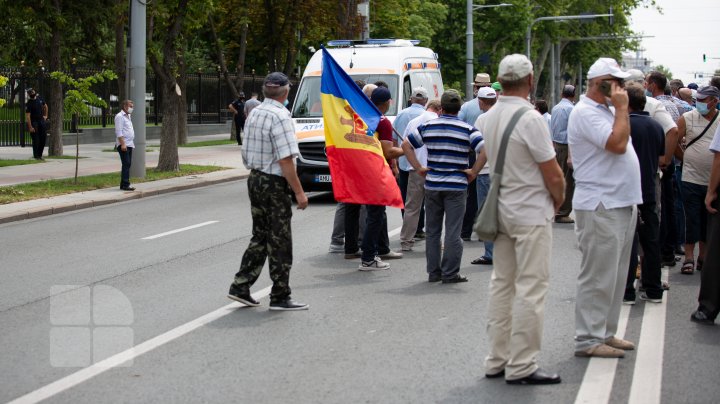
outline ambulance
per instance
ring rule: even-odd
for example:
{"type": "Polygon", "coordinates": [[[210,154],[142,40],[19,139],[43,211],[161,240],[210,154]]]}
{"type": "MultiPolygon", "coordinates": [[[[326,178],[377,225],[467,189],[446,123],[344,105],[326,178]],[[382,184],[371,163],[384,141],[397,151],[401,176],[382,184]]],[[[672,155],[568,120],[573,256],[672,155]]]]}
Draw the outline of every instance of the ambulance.
{"type": "MultiPolygon", "coordinates": [[[[430,49],[416,46],[420,42],[415,40],[387,39],[370,39],[361,41],[353,40],[336,40],[328,42],[326,49],[353,80],[361,80],[369,84],[381,81],[387,84],[392,95],[391,108],[385,115],[392,121],[399,111],[409,106],[409,100],[412,89],[421,86],[428,91],[429,99],[439,99],[443,92],[443,86],[437,54],[430,49]]],[[[331,191],[331,177],[326,156],[321,101],[321,79],[322,51],[318,50],[310,59],[304,71],[292,108],[292,116],[298,141],[300,156],[297,160],[297,173],[305,191],[331,191]]]]}

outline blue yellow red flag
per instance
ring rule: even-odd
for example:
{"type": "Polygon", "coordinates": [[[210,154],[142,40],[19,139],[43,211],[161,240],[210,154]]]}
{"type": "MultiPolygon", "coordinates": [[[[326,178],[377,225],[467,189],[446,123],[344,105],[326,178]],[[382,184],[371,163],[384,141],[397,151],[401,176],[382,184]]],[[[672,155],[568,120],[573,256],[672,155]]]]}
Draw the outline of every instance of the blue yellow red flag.
{"type": "Polygon", "coordinates": [[[326,148],[335,199],[345,203],[380,205],[404,208],[399,188],[382,150],[376,131],[378,124],[382,118],[382,114],[342,68],[338,64],[323,46],[322,51],[321,99],[323,114],[326,148]]]}

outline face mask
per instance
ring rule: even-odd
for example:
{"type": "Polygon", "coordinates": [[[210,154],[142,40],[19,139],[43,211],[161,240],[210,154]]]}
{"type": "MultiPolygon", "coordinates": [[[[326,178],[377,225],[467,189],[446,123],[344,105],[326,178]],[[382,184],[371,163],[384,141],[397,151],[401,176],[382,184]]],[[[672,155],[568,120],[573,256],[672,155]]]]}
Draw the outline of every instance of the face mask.
{"type": "Polygon", "coordinates": [[[653,97],[653,96],[652,92],[646,89],[645,92],[645,96],[648,97],[653,97]]]}
{"type": "Polygon", "coordinates": [[[697,100],[696,105],[697,111],[703,116],[708,114],[709,112],[708,104],[698,101],[697,100]]]}
{"type": "Polygon", "coordinates": [[[132,113],[134,109],[133,107],[129,107],[127,112],[128,114],[132,114],[132,113]]]}
{"type": "Polygon", "coordinates": [[[285,100],[284,100],[283,104],[286,108],[289,104],[289,101],[287,99],[285,100]]]}

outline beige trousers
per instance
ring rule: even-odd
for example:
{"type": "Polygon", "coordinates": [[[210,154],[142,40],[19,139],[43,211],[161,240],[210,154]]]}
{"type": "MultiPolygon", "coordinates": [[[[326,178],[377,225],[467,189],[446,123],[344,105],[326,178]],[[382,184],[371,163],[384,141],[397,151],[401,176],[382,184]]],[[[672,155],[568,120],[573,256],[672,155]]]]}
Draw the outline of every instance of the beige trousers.
{"type": "Polygon", "coordinates": [[[544,304],[548,284],[550,260],[552,245],[552,226],[550,222],[541,226],[523,226],[509,223],[499,214],[499,232],[494,244],[494,267],[490,284],[490,294],[487,330],[491,345],[490,352],[485,361],[486,373],[495,374],[504,369],[506,380],[519,379],[528,376],[537,370],[536,358],[540,351],[543,330],[544,304]]]}

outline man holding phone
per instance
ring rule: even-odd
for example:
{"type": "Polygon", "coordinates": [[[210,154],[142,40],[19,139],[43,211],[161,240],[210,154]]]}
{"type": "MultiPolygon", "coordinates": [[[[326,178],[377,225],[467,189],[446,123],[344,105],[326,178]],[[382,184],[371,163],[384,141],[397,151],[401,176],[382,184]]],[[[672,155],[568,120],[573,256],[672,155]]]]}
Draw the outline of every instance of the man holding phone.
{"type": "Polygon", "coordinates": [[[577,289],[575,355],[581,357],[619,358],[624,356],[624,351],[634,349],[634,343],[616,337],[637,216],[637,205],[642,203],[641,183],[639,162],[630,140],[630,130],[627,93],[623,87],[623,80],[630,75],[621,70],[616,61],[610,58],[600,58],[588,69],[588,93],[582,97],[570,115],[568,126],[568,142],[573,161],[576,186],[572,204],[576,214],[576,232],[582,257],[577,289]],[[614,113],[608,108],[609,103],[614,107],[614,113]]]}

